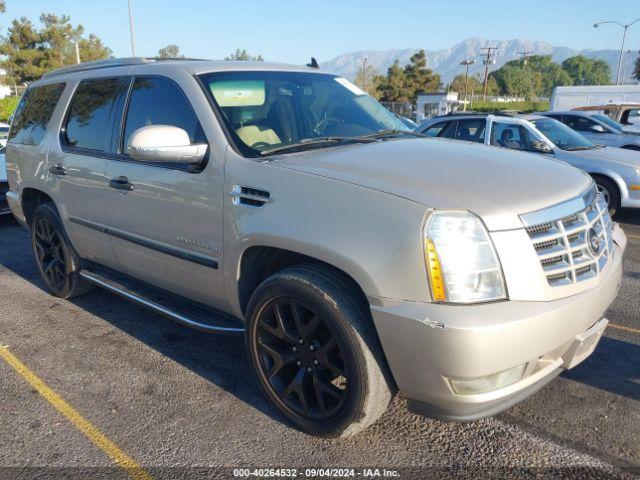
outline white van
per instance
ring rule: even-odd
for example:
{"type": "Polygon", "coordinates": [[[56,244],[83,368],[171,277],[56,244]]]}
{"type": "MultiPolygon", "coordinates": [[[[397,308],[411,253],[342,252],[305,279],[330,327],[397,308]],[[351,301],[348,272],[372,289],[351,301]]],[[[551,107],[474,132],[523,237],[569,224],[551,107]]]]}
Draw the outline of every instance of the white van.
{"type": "Polygon", "coordinates": [[[561,110],[569,110],[581,107],[596,105],[603,105],[611,103],[619,103],[640,102],[640,84],[634,85],[604,86],[559,86],[554,89],[550,101],[550,110],[554,111],[561,110]]]}

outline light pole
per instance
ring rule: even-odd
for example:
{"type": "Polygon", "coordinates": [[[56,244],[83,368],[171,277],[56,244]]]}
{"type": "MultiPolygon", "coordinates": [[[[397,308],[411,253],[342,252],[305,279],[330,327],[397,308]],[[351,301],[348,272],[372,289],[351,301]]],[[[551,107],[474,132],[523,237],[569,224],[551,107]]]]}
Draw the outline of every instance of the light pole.
{"type": "Polygon", "coordinates": [[[129,24],[130,22],[130,34],[131,44],[132,56],[135,57],[136,55],[135,49],[134,30],[134,24],[132,8],[132,0],[128,0],[129,24]]]}
{"type": "Polygon", "coordinates": [[[594,24],[594,28],[598,28],[600,25],[607,24],[612,24],[617,25],[623,28],[623,33],[621,46],[620,51],[618,67],[616,81],[616,85],[620,85],[620,78],[624,47],[627,32],[628,28],[640,20],[640,17],[632,22],[626,25],[616,21],[605,21],[594,24]]]}
{"type": "Polygon", "coordinates": [[[76,60],[77,64],[80,64],[81,62],[79,46],[79,42],[77,41],[73,43],[75,43],[75,48],[76,60]]]}
{"type": "Polygon", "coordinates": [[[475,64],[475,60],[471,59],[466,59],[462,61],[459,64],[465,66],[465,85],[464,96],[465,102],[463,105],[463,111],[466,111],[466,107],[468,102],[467,90],[468,92],[468,76],[469,66],[473,64],[475,64]]]}

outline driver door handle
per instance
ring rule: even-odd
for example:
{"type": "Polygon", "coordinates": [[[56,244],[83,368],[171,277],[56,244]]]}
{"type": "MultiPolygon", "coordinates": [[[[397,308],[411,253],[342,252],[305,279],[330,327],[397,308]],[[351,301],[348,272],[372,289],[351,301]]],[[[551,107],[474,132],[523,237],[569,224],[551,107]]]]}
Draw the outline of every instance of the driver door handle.
{"type": "Polygon", "coordinates": [[[130,191],[134,189],[134,184],[130,183],[127,177],[121,176],[116,179],[112,179],[108,182],[110,187],[119,190],[130,191]]]}

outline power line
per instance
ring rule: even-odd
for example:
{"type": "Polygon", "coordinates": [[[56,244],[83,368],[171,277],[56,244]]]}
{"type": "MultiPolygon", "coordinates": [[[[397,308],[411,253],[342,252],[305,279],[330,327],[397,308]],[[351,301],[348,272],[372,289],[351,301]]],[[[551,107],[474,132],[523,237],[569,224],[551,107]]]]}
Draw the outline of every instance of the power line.
{"type": "Polygon", "coordinates": [[[526,51],[518,52],[517,53],[518,56],[522,56],[523,61],[523,65],[526,66],[528,57],[529,57],[535,52],[531,51],[525,50],[526,51]]]}

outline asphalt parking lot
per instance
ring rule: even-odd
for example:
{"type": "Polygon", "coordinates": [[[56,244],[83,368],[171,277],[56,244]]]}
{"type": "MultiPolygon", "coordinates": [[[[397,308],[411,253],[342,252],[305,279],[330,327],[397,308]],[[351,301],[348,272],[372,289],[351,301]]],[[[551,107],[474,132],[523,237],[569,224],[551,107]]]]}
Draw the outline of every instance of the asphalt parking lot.
{"type": "Polygon", "coordinates": [[[560,478],[635,478],[640,472],[640,213],[624,211],[618,216],[630,240],[624,265],[625,273],[619,297],[606,314],[612,323],[593,356],[570,372],[566,372],[534,396],[497,417],[466,424],[443,423],[407,413],[403,399],[397,398],[382,420],[358,437],[335,442],[308,437],[284,425],[277,412],[266,404],[249,372],[241,337],[210,336],[184,328],[100,290],[70,302],[50,297],[43,289],[32,258],[28,234],[11,217],[0,218],[0,348],[5,354],[0,357],[0,478],[234,478],[233,468],[260,468],[353,467],[361,475],[365,468],[396,470],[400,478],[461,477],[525,475],[560,478]]]}

